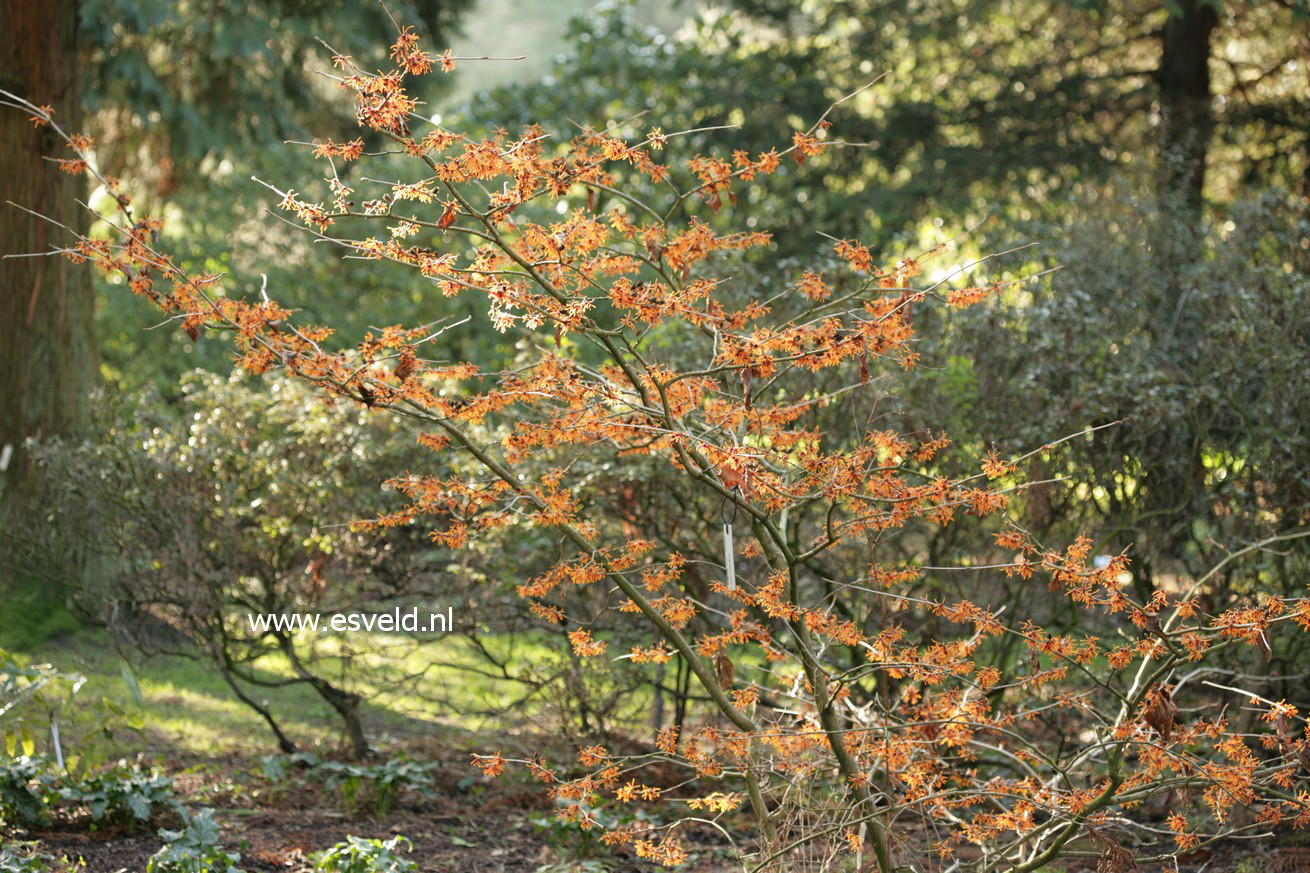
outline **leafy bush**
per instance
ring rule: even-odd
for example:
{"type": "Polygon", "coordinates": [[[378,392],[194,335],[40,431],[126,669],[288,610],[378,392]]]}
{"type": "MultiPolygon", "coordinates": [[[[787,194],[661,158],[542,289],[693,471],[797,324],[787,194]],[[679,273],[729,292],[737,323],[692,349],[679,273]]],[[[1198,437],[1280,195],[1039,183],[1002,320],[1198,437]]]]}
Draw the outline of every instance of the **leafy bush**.
{"type": "Polygon", "coordinates": [[[348,763],[321,759],[309,753],[298,753],[290,756],[266,756],[261,759],[261,769],[265,777],[274,782],[280,782],[289,778],[294,767],[301,767],[309,778],[339,792],[344,810],[352,812],[366,805],[374,817],[381,819],[388,815],[400,791],[404,788],[425,795],[432,784],[431,773],[435,765],[396,759],[374,764],[348,763]]]}
{"type": "Polygon", "coordinates": [[[130,829],[147,822],[163,807],[180,812],[181,808],[175,799],[171,779],[157,773],[149,773],[134,768],[129,770],[113,769],[97,773],[59,789],[59,796],[66,801],[86,806],[90,812],[93,821],[119,825],[130,829]]]}
{"type": "MultiPolygon", "coordinates": [[[[907,398],[905,420],[941,409],[958,422],[953,431],[967,452],[992,444],[1000,454],[1017,454],[1052,433],[1080,435],[1028,460],[1012,481],[1042,481],[1017,495],[1012,514],[1041,541],[1064,541],[1087,533],[1101,554],[1130,555],[1134,596],[1146,600],[1186,579],[1204,579],[1197,607],[1214,615],[1247,597],[1303,595],[1310,568],[1310,494],[1303,460],[1310,455],[1310,370],[1304,365],[1310,344],[1310,248],[1310,212],[1303,198],[1271,190],[1201,219],[1116,186],[1089,193],[1059,222],[1037,224],[1030,232],[1048,254],[1040,266],[1061,268],[960,317],[931,323],[922,353],[931,366],[957,375],[949,384],[940,375],[907,398]]],[[[1310,643],[1307,635],[1276,635],[1264,647],[1230,647],[1215,653],[1209,664],[1252,676],[1253,689],[1267,698],[1297,700],[1310,643]]],[[[958,526],[934,532],[937,551],[959,546],[958,526]]],[[[1093,617],[1079,610],[1068,615],[1069,626],[1088,626],[1093,617]]],[[[1027,595],[1018,589],[1003,602],[1023,603],[1027,595]]],[[[983,564],[1006,560],[996,550],[983,564]]]]}
{"type": "Polygon", "coordinates": [[[85,680],[79,674],[64,674],[49,664],[25,665],[20,663],[9,653],[0,648],[0,737],[5,753],[13,758],[21,747],[25,755],[31,755],[35,749],[35,734],[48,729],[51,691],[61,700],[72,696],[85,680]],[[60,693],[56,687],[63,680],[67,693],[60,693]],[[31,717],[29,709],[35,709],[39,715],[31,717]]]}
{"type": "Polygon", "coordinates": [[[47,764],[42,758],[25,756],[0,761],[0,824],[17,825],[28,827],[43,824],[48,821],[52,801],[58,797],[52,788],[47,764]]]}
{"type": "Polygon", "coordinates": [[[11,841],[0,844],[0,873],[46,873],[50,869],[48,865],[49,857],[38,852],[36,843],[11,841]]]}
{"type": "Polygon", "coordinates": [[[57,565],[58,542],[73,539],[101,543],[106,552],[99,558],[110,581],[84,593],[84,600],[129,646],[145,652],[200,654],[210,660],[243,702],[255,709],[272,728],[283,751],[295,750],[271,711],[255,699],[250,690],[308,684],[341,718],[353,753],[360,757],[369,750],[360,710],[363,698],[349,686],[365,658],[350,658],[348,649],[325,647],[323,639],[286,630],[251,627],[250,614],[329,613],[431,601],[433,575],[414,572],[416,557],[429,547],[405,531],[391,537],[363,537],[348,524],[362,505],[381,515],[389,502],[378,483],[395,464],[405,464],[417,449],[396,438],[394,424],[339,405],[324,405],[306,387],[288,379],[265,391],[243,378],[194,373],[185,381],[180,420],[159,399],[144,395],[104,402],[131,404],[136,413],[104,417],[130,423],[111,426],[86,443],[50,442],[37,450],[49,485],[53,524],[32,533],[33,542],[50,544],[33,555],[32,565],[57,565]],[[291,678],[271,678],[257,666],[271,656],[287,663],[291,678]]]}
{"type": "Polygon", "coordinates": [[[213,809],[205,808],[194,814],[183,813],[184,828],[180,830],[160,830],[159,834],[166,844],[150,858],[145,873],[245,873],[237,866],[241,855],[227,852],[219,845],[220,828],[213,816],[213,809]]]}
{"type": "MultiPolygon", "coordinates": [[[[1044,428],[1055,427],[1061,435],[1116,421],[1117,425],[1063,445],[1046,460],[1049,470],[1073,477],[1048,502],[1067,503],[1065,526],[1103,524],[1112,529],[1114,547],[1128,546],[1160,567],[1160,574],[1201,573],[1230,549],[1297,526],[1310,512],[1310,492],[1301,480],[1310,446],[1310,426],[1302,412],[1310,402],[1310,376],[1303,359],[1310,340],[1310,315],[1303,303],[1310,286],[1310,251],[1304,247],[1310,216],[1303,198],[1271,191],[1236,203],[1204,222],[1112,186],[1087,197],[1062,222],[1037,225],[1029,232],[1051,250],[1044,265],[1061,268],[961,320],[938,342],[970,361],[976,389],[970,413],[972,437],[993,439],[1006,452],[1030,444],[1044,428]],[[1082,488],[1101,494],[1098,500],[1071,501],[1063,494],[1082,488]],[[1026,406],[1034,415],[1013,414],[1026,406]]],[[[1284,567],[1280,590],[1299,588],[1310,549],[1301,549],[1301,560],[1284,567]]],[[[1047,527],[1042,513],[1032,519],[1047,527]]]]}
{"type": "Polygon", "coordinates": [[[287,780],[291,775],[294,768],[310,769],[322,761],[318,756],[311,753],[298,752],[288,755],[265,755],[260,758],[260,771],[264,778],[272,782],[281,782],[287,780]]]}
{"type": "MultiPolygon", "coordinates": [[[[79,673],[62,670],[50,664],[26,664],[0,649],[0,757],[35,756],[39,747],[44,749],[44,757],[61,768],[65,774],[77,775],[86,772],[106,755],[116,734],[129,732],[140,735],[141,715],[126,709],[110,697],[103,695],[88,697],[85,691],[86,677],[79,673]],[[75,744],[60,738],[60,731],[74,728],[75,744]]],[[[133,696],[139,700],[141,694],[125,661],[122,666],[122,676],[133,696]]]]}
{"type": "Polygon", "coordinates": [[[41,757],[22,757],[0,761],[0,823],[33,826],[45,824],[61,802],[87,808],[94,822],[120,825],[130,829],[149,820],[164,807],[182,813],[182,808],[175,799],[171,778],[155,773],[148,773],[136,768],[106,770],[81,777],[51,772],[50,763],[41,757]]]}
{"type": "Polygon", "coordinates": [[[384,818],[390,811],[400,790],[405,787],[425,794],[431,783],[430,773],[433,765],[423,765],[407,761],[390,760],[384,763],[368,765],[325,762],[318,768],[325,776],[326,785],[339,789],[345,810],[352,811],[366,802],[375,818],[384,818]]]}
{"type": "Polygon", "coordinates": [[[409,840],[402,836],[395,836],[388,840],[362,838],[349,835],[346,840],[336,844],[316,856],[313,870],[329,873],[406,873],[417,869],[416,863],[397,854],[397,849],[402,843],[407,847],[411,845],[409,840]]]}

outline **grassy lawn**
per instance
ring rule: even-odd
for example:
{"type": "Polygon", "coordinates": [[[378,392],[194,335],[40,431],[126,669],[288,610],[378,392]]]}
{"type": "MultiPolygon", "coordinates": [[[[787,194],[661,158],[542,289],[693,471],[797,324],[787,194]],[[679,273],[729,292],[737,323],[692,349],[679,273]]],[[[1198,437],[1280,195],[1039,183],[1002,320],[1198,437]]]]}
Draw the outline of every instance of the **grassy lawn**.
{"type": "MultiPolygon", "coordinates": [[[[202,658],[160,656],[123,658],[106,630],[84,629],[60,634],[39,645],[10,650],[21,664],[49,663],[63,671],[81,673],[86,680],[60,726],[65,745],[72,748],[94,730],[99,757],[124,757],[146,752],[197,758],[276,750],[272,733],[259,715],[236,697],[221,676],[202,658]],[[108,706],[122,715],[108,720],[92,717],[92,709],[108,706]],[[109,726],[112,736],[102,737],[101,724],[109,726]],[[136,726],[140,732],[120,728],[123,722],[136,726]]],[[[392,741],[437,733],[482,733],[495,723],[499,733],[514,735],[543,725],[543,710],[559,718],[558,701],[526,685],[508,680],[464,638],[453,634],[417,644],[403,639],[329,634],[317,641],[321,675],[365,698],[364,719],[371,740],[384,747],[392,741]],[[536,717],[526,717],[530,705],[536,717]]],[[[299,683],[277,688],[245,689],[271,710],[288,736],[302,748],[331,752],[341,741],[340,719],[308,684],[299,683]]],[[[490,635],[483,643],[508,672],[542,677],[567,667],[566,656],[546,640],[490,635]]],[[[626,693],[615,717],[638,724],[650,706],[650,692],[626,693]]],[[[294,675],[281,656],[261,659],[257,674],[273,682],[294,675]]],[[[583,674],[599,696],[615,691],[604,675],[583,674]]]]}

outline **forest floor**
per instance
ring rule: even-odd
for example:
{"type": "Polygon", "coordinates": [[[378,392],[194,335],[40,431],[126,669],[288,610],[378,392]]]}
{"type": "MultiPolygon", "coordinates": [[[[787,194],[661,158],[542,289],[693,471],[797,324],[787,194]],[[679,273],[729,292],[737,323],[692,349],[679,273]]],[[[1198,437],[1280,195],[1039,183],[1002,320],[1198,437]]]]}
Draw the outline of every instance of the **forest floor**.
{"type": "MultiPolygon", "coordinates": [[[[381,820],[366,809],[345,813],[336,792],[300,782],[271,790],[257,772],[259,762],[247,756],[234,755],[194,762],[184,759],[161,759],[162,770],[174,775],[179,798],[190,810],[210,806],[224,829],[224,848],[241,853],[241,867],[248,871],[311,871],[313,854],[350,836],[387,839],[401,833],[412,843],[408,856],[420,870],[483,873],[653,870],[626,851],[604,849],[592,840],[589,846],[551,825],[551,802],[542,788],[509,784],[489,790],[467,785],[468,755],[449,742],[409,747],[414,757],[443,763],[428,797],[404,792],[396,806],[381,820]]],[[[144,872],[149,856],[163,845],[153,828],[171,825],[168,814],[134,833],[88,830],[84,822],[29,834],[47,854],[83,860],[90,873],[144,872]]],[[[698,847],[688,871],[732,870],[724,849],[708,843],[698,847]]]]}
{"type": "MultiPolygon", "coordinates": [[[[241,705],[196,662],[151,660],[124,674],[117,654],[102,635],[81,633],[43,645],[41,658],[88,676],[78,706],[108,706],[121,718],[136,719],[136,728],[70,735],[69,746],[93,749],[101,762],[122,761],[160,770],[172,778],[177,798],[190,811],[211,807],[223,828],[223,847],[240,853],[246,871],[311,871],[313,854],[350,836],[372,838],[407,837],[419,870],[449,873],[622,873],[660,869],[637,860],[629,849],[602,847],[593,835],[554,823],[552,801],[543,785],[509,773],[490,783],[471,765],[472,752],[502,751],[507,757],[567,758],[572,746],[553,724],[523,722],[519,728],[492,733],[466,718],[435,719],[379,710],[368,713],[380,759],[399,758],[432,764],[432,784],[424,792],[402,790],[385,817],[376,817],[366,798],[347,812],[341,792],[295,771],[287,778],[271,781],[264,772],[265,757],[276,751],[269,731],[253,712],[241,705]]],[[[42,853],[67,859],[90,873],[141,873],[162,842],[156,830],[178,825],[176,813],[166,812],[133,831],[92,826],[87,816],[58,819],[45,829],[9,836],[37,842],[42,853]]],[[[1298,840],[1299,845],[1243,844],[1184,859],[1180,873],[1310,873],[1310,841],[1298,840]]],[[[326,759],[333,756],[340,742],[326,713],[303,697],[286,712],[288,730],[303,747],[326,759]]],[[[680,870],[695,873],[742,870],[734,850],[722,834],[708,827],[680,832],[691,858],[680,870]]],[[[1063,870],[1097,870],[1094,857],[1061,864],[1063,870]]]]}
{"type": "MultiPolygon", "coordinates": [[[[436,707],[431,699],[371,701],[364,716],[377,756],[370,761],[407,760],[430,766],[432,783],[422,792],[403,788],[385,817],[375,816],[366,790],[355,808],[347,809],[341,791],[292,768],[287,779],[272,780],[263,772],[266,759],[278,756],[273,735],[255,712],[236,700],[222,680],[198,660],[157,657],[127,666],[104,633],[82,631],[51,639],[19,656],[28,663],[47,662],[87,678],[61,730],[66,753],[82,750],[97,765],[123,764],[158,770],[172,778],[177,800],[190,812],[209,807],[223,827],[223,848],[241,854],[241,867],[248,871],[310,871],[313,854],[351,836],[388,839],[401,834],[411,842],[409,857],[423,871],[598,873],[659,869],[638,861],[630,850],[600,846],[597,836],[555,823],[553,803],[545,786],[511,769],[496,780],[487,780],[472,764],[472,753],[500,751],[507,757],[570,759],[578,748],[555,721],[500,716],[493,734],[487,714],[521,693],[521,689],[496,689],[474,674],[459,674],[458,689],[445,676],[436,707]]],[[[95,826],[86,814],[55,818],[49,826],[6,836],[36,843],[41,853],[81,864],[87,873],[143,873],[149,857],[164,844],[156,831],[179,826],[179,816],[168,810],[134,830],[95,826]]],[[[342,735],[332,714],[310,690],[300,687],[276,691],[271,709],[300,749],[324,759],[342,759],[342,735]]],[[[734,853],[717,830],[681,830],[691,855],[686,872],[739,870],[734,853]]]]}

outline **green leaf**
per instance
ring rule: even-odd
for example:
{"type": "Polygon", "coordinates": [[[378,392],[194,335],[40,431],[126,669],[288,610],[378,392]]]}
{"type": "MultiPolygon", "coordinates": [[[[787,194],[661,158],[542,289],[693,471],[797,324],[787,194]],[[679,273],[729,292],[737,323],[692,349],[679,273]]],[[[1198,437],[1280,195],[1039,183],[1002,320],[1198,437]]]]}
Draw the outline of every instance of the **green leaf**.
{"type": "Polygon", "coordinates": [[[134,793],[127,798],[127,805],[134,817],[141,821],[147,821],[150,817],[151,809],[151,805],[148,799],[143,795],[134,793]]]}
{"type": "Polygon", "coordinates": [[[120,659],[120,674],[128,688],[135,702],[139,705],[144,705],[144,700],[143,696],[133,672],[129,664],[126,659],[120,659]]]}

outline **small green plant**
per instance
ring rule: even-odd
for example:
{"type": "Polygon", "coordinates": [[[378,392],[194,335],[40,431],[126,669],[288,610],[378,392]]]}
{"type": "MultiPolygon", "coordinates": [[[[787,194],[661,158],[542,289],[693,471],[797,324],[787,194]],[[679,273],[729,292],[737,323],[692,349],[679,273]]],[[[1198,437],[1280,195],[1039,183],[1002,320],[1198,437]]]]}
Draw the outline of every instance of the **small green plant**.
{"type": "Polygon", "coordinates": [[[37,844],[33,842],[13,842],[0,845],[0,873],[46,873],[49,869],[47,856],[37,853],[37,844]]]}
{"type": "Polygon", "coordinates": [[[41,757],[25,756],[0,761],[0,823],[7,825],[33,826],[45,823],[48,819],[50,807],[56,796],[50,785],[46,762],[41,757]]]}
{"type": "Polygon", "coordinates": [[[548,864],[537,867],[535,873],[610,873],[611,868],[603,861],[595,859],[577,860],[548,864]]]}
{"type": "MultiPolygon", "coordinates": [[[[84,691],[86,677],[79,673],[60,670],[50,664],[28,664],[0,648],[0,762],[22,756],[31,758],[38,755],[38,749],[65,774],[83,773],[93,763],[102,759],[108,743],[119,731],[131,731],[139,734],[143,724],[139,713],[129,711],[107,697],[87,697],[84,691]],[[61,725],[67,727],[77,722],[77,745],[69,746],[59,740],[61,725]]],[[[126,662],[121,663],[121,677],[138,704],[142,702],[135,678],[126,662]]]]}
{"type": "Polygon", "coordinates": [[[418,869],[415,863],[397,854],[398,846],[402,843],[408,848],[412,845],[408,839],[402,836],[395,836],[388,840],[362,838],[349,835],[346,840],[335,845],[318,854],[315,859],[314,870],[330,873],[404,873],[418,869]]]}
{"type": "Polygon", "coordinates": [[[261,773],[268,780],[272,782],[279,782],[286,781],[295,769],[313,770],[322,764],[322,759],[312,753],[306,752],[298,752],[289,755],[277,754],[261,756],[260,761],[261,773]]]}
{"type": "Polygon", "coordinates": [[[433,766],[398,760],[390,760],[381,764],[367,765],[324,762],[317,767],[318,771],[325,776],[325,785],[340,789],[344,810],[351,812],[360,807],[363,802],[368,803],[375,818],[385,818],[389,813],[399,792],[403,787],[424,793],[431,784],[430,772],[433,766]]]}
{"type": "Polygon", "coordinates": [[[32,755],[36,745],[35,736],[45,732],[50,714],[58,705],[49,698],[71,698],[85,680],[79,674],[61,673],[49,664],[24,665],[8,652],[0,648],[0,735],[5,753],[12,758],[21,750],[24,755],[32,755]]]}
{"type": "MultiPolygon", "coordinates": [[[[563,857],[560,863],[549,867],[549,873],[561,873],[566,870],[572,873],[591,869],[590,865],[600,864],[602,859],[610,854],[608,847],[597,838],[598,829],[614,830],[635,824],[658,827],[662,823],[646,809],[630,807],[618,811],[584,804],[585,814],[596,823],[597,830],[581,829],[571,822],[558,815],[544,815],[529,819],[535,833],[543,837],[546,843],[563,857]]],[[[556,799],[555,804],[557,811],[571,805],[567,800],[556,799]]]]}
{"type": "Polygon", "coordinates": [[[290,757],[283,755],[266,755],[259,758],[261,775],[268,781],[274,783],[280,783],[285,781],[289,778],[291,771],[290,757]]]}
{"type": "Polygon", "coordinates": [[[135,768],[131,770],[109,770],[92,775],[83,780],[60,789],[59,794],[64,800],[84,805],[89,809],[94,822],[117,824],[129,829],[149,821],[158,809],[167,806],[181,813],[181,807],[174,798],[172,780],[157,773],[147,773],[135,768]]]}
{"type": "Polygon", "coordinates": [[[245,873],[238,865],[241,855],[225,851],[219,844],[220,828],[213,816],[213,809],[206,808],[193,815],[183,812],[184,829],[180,830],[160,829],[159,834],[166,844],[149,859],[145,873],[245,873]]]}
{"type": "Polygon", "coordinates": [[[367,804],[373,816],[380,819],[388,816],[402,788],[425,794],[431,785],[431,771],[434,765],[396,759],[376,764],[365,764],[325,761],[309,753],[298,753],[291,755],[272,755],[261,758],[261,771],[266,778],[275,783],[285,781],[296,767],[303,767],[308,777],[338,791],[345,811],[352,812],[367,804]]]}

